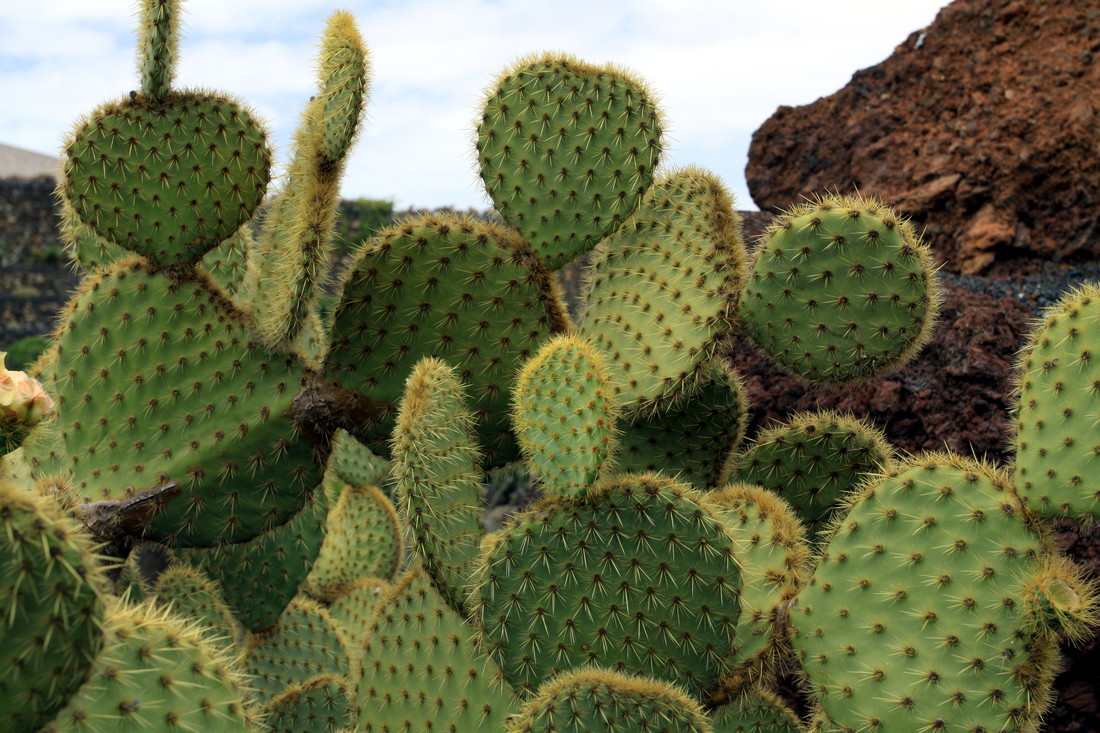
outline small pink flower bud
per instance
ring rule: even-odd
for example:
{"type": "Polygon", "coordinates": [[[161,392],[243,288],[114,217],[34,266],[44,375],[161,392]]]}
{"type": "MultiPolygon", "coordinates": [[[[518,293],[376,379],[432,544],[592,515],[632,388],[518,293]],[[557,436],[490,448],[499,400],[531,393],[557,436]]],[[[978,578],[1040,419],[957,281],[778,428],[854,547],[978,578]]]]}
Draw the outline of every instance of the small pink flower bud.
{"type": "Polygon", "coordinates": [[[54,402],[38,381],[28,376],[22,371],[8,371],[4,365],[5,352],[0,352],[0,425],[11,425],[24,429],[28,429],[39,423],[53,412],[54,402]]]}

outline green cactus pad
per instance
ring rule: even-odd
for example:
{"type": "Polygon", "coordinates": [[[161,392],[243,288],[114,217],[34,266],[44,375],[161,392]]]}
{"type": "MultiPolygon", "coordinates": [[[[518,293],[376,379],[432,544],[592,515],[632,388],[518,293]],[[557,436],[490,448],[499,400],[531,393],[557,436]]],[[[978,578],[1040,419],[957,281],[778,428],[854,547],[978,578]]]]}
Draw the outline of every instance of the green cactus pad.
{"type": "Polygon", "coordinates": [[[719,180],[705,170],[690,168],[663,175],[649,190],[631,220],[599,246],[584,288],[586,308],[580,329],[608,354],[613,377],[626,408],[658,400],[700,377],[721,340],[732,329],[736,297],[745,276],[741,220],[733,209],[732,199],[719,180]]]}
{"type": "Polygon", "coordinates": [[[1033,511],[1048,516],[1070,516],[1093,524],[1100,516],[1100,431],[1095,416],[1100,405],[1100,360],[1091,353],[1100,334],[1100,285],[1087,285],[1064,296],[1060,302],[1045,313],[1044,322],[1030,334],[1017,366],[1016,451],[1017,491],[1033,511]]]}
{"type": "Polygon", "coordinates": [[[375,578],[361,577],[345,589],[344,593],[332,601],[327,608],[345,641],[345,648],[352,648],[359,645],[366,635],[371,620],[390,586],[388,582],[375,578]]]}
{"type": "Polygon", "coordinates": [[[363,41],[355,24],[353,15],[346,11],[337,11],[328,20],[321,44],[318,74],[321,85],[319,92],[311,102],[316,112],[321,135],[320,153],[327,161],[342,161],[351,147],[357,131],[361,113],[370,90],[370,64],[363,41]]]}
{"type": "Polygon", "coordinates": [[[173,613],[186,619],[198,622],[200,628],[212,636],[216,643],[225,644],[243,639],[243,630],[229,610],[224,600],[222,590],[217,583],[189,564],[182,562],[173,564],[158,576],[152,594],[158,604],[170,609],[173,613]]]}
{"type": "Polygon", "coordinates": [[[457,609],[462,608],[468,599],[468,588],[482,535],[480,501],[482,476],[479,466],[481,459],[475,436],[475,416],[466,406],[466,390],[453,369],[437,359],[424,359],[417,363],[407,381],[400,405],[393,443],[393,474],[399,507],[415,541],[415,551],[434,586],[457,609]]]}
{"type": "Polygon", "coordinates": [[[663,681],[649,678],[625,675],[609,670],[596,668],[575,670],[560,675],[542,685],[533,698],[526,702],[518,713],[510,717],[507,726],[508,733],[630,733],[648,731],[667,733],[713,733],[713,729],[700,705],[680,688],[663,681]]]}
{"type": "Polygon", "coordinates": [[[1018,585],[1020,577],[1041,563],[1045,548],[1039,535],[1032,529],[1006,479],[979,463],[947,455],[922,456],[884,477],[853,498],[847,516],[838,523],[809,584],[802,589],[792,619],[796,632],[793,644],[801,659],[811,692],[836,731],[910,732],[920,730],[1029,731],[1046,704],[1056,661],[1056,650],[1047,636],[1030,634],[1018,585]]]}
{"type": "Polygon", "coordinates": [[[76,523],[64,516],[46,499],[35,494],[34,487],[17,484],[7,479],[0,479],[0,729],[17,733],[35,733],[61,709],[89,675],[92,663],[102,644],[103,605],[100,596],[106,593],[107,583],[90,542],[76,523]]]}
{"type": "Polygon", "coordinates": [[[866,421],[829,411],[800,412],[787,421],[762,432],[742,454],[734,459],[733,480],[762,486],[778,494],[794,508],[812,535],[823,532],[846,495],[867,479],[890,468],[893,462],[893,451],[880,431],[866,421]]]}
{"type": "Polygon", "coordinates": [[[345,430],[341,429],[336,431],[332,441],[330,456],[326,467],[325,484],[332,500],[336,501],[340,489],[343,485],[384,487],[388,484],[390,468],[389,462],[373,453],[345,430]]]}
{"type": "Polygon", "coordinates": [[[547,55],[524,58],[503,73],[488,91],[477,133],[477,148],[481,176],[498,212],[529,241],[542,258],[555,269],[591,248],[625,221],[650,184],[662,151],[660,114],[644,82],[621,68],[592,66],[574,57],[547,55]]]}
{"type": "Polygon", "coordinates": [[[328,675],[321,675],[288,689],[269,703],[264,710],[267,714],[265,722],[271,733],[338,733],[344,729],[354,727],[357,717],[352,705],[353,690],[345,679],[328,675]]]}
{"type": "Polygon", "coordinates": [[[350,664],[348,654],[334,622],[325,609],[315,601],[299,596],[292,601],[280,617],[276,628],[260,634],[252,634],[242,664],[252,679],[257,697],[264,705],[294,685],[299,685],[318,675],[347,676],[350,664]]]}
{"type": "Polygon", "coordinates": [[[341,492],[338,500],[328,513],[327,532],[316,560],[306,580],[306,590],[318,600],[330,602],[344,593],[358,578],[366,576],[389,580],[395,577],[404,559],[402,529],[394,507],[381,491],[374,486],[358,487],[346,486],[341,492]]]}
{"type": "Polygon", "coordinates": [[[730,670],[730,660],[739,645],[736,635],[742,579],[736,556],[737,541],[732,531],[696,490],[661,475],[629,475],[603,481],[581,497],[551,497],[485,539],[474,598],[484,646],[504,670],[508,682],[528,693],[554,674],[584,664],[651,676],[687,686],[697,697],[705,697],[730,670]]]}
{"type": "Polygon", "coordinates": [[[299,585],[308,575],[320,551],[325,535],[328,504],[324,492],[317,491],[307,506],[287,523],[244,543],[222,544],[214,548],[181,549],[176,551],[177,557],[195,566],[220,584],[227,604],[233,614],[244,627],[253,632],[260,632],[271,628],[298,592],[299,585]]]}
{"type": "Polygon", "coordinates": [[[133,607],[113,603],[105,624],[105,646],[97,659],[90,678],[70,700],[54,721],[43,729],[42,733],[142,733],[181,730],[252,733],[255,723],[246,705],[247,683],[228,654],[213,646],[203,634],[180,619],[150,604],[133,607]]]}
{"type": "Polygon", "coordinates": [[[135,520],[134,532],[174,546],[209,546],[219,542],[242,542],[287,521],[304,503],[321,476],[312,447],[301,438],[289,413],[303,377],[302,367],[285,355],[267,352],[250,341],[244,318],[209,279],[154,271],[145,262],[133,257],[88,277],[61,317],[60,351],[55,369],[60,431],[74,476],[74,489],[92,499],[132,500],[148,506],[153,517],[146,522],[135,520]]]}
{"type": "Polygon", "coordinates": [[[575,495],[583,493],[595,482],[614,457],[616,445],[616,422],[619,410],[612,397],[613,389],[608,379],[605,360],[601,353],[585,340],[572,335],[561,335],[550,340],[524,366],[517,379],[513,394],[513,422],[515,432],[534,475],[539,479],[545,493],[555,495],[575,495]]]}
{"type": "Polygon", "coordinates": [[[733,702],[718,708],[712,714],[711,722],[715,733],[802,733],[803,730],[795,713],[777,696],[765,690],[756,690],[742,695],[733,702]]]}
{"type": "Polygon", "coordinates": [[[615,468],[620,471],[634,473],[663,472],[688,482],[700,489],[718,486],[728,479],[733,454],[743,437],[749,413],[746,389],[739,376],[725,360],[716,360],[697,383],[686,390],[678,390],[659,405],[630,411],[620,423],[619,448],[615,468]]]}
{"type": "Polygon", "coordinates": [[[764,488],[740,484],[731,484],[721,489],[704,494],[705,503],[721,515],[738,543],[737,556],[742,572],[741,613],[736,627],[737,649],[730,661],[731,673],[723,680],[724,688],[734,690],[761,679],[773,668],[785,637],[786,625],[782,618],[787,614],[786,607],[806,580],[809,572],[810,551],[798,515],[781,499],[764,488]]]}
{"type": "Polygon", "coordinates": [[[358,705],[363,712],[359,730],[363,733],[430,733],[438,731],[500,731],[506,716],[519,704],[513,693],[503,681],[500,669],[487,657],[476,649],[472,639],[473,630],[439,594],[419,567],[414,567],[386,592],[363,642],[362,674],[358,687],[358,705]]]}
{"type": "Polygon", "coordinates": [[[197,93],[172,93],[156,100],[139,96],[106,104],[80,122],[66,147],[61,193],[83,222],[102,237],[163,265],[196,262],[209,250],[234,234],[253,214],[265,194],[272,160],[263,129],[248,111],[227,98],[197,93]]]}
{"type": "Polygon", "coordinates": [[[455,365],[468,386],[472,409],[479,415],[478,432],[492,466],[517,458],[518,450],[509,429],[508,391],[519,368],[548,335],[565,330],[568,324],[551,276],[516,236],[500,226],[460,217],[434,215],[411,219],[379,233],[361,249],[343,287],[343,298],[335,314],[331,350],[326,361],[326,376],[358,395],[366,407],[379,413],[379,419],[363,428],[358,435],[373,452],[388,457],[388,440],[393,429],[396,406],[408,374],[419,359],[431,355],[455,365]]]}
{"type": "Polygon", "coordinates": [[[773,359],[789,372],[818,383],[843,384],[869,380],[910,360],[929,339],[940,300],[932,255],[908,222],[878,200],[829,195],[795,207],[773,221],[756,250],[748,282],[741,297],[739,311],[744,331],[773,359]]]}

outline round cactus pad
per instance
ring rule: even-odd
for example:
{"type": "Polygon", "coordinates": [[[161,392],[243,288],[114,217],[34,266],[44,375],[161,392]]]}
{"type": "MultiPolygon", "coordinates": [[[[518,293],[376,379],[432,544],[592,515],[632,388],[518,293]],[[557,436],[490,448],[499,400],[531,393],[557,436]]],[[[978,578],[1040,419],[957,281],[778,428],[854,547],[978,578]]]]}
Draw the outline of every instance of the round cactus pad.
{"type": "Polygon", "coordinates": [[[232,236],[241,224],[251,218],[266,191],[271,159],[264,132],[249,112],[230,100],[204,93],[178,93],[154,101],[140,96],[106,105],[80,124],[66,147],[62,193],[81,219],[100,236],[163,265],[195,262],[220,242],[232,236]]]}
{"type": "Polygon", "coordinates": [[[876,731],[898,733],[922,730],[995,731],[1028,731],[1044,707],[1055,666],[1055,649],[1046,637],[1029,633],[1030,622],[1019,592],[1019,579],[1042,561],[1042,539],[1029,526],[1005,479],[978,463],[950,456],[932,455],[919,458],[871,486],[853,500],[847,516],[837,525],[809,584],[801,591],[792,619],[797,633],[793,640],[817,703],[839,731],[876,731]]]}
{"type": "Polygon", "coordinates": [[[790,372],[812,381],[833,384],[857,382],[873,378],[909,360],[929,340],[939,296],[931,252],[918,238],[913,227],[884,204],[855,197],[829,196],[795,207],[773,221],[756,251],[749,280],[739,301],[742,326],[759,347],[790,372]]]}
{"type": "Polygon", "coordinates": [[[627,475],[604,481],[581,496],[549,498],[486,539],[482,566],[475,578],[476,617],[482,629],[483,645],[503,668],[506,678],[518,689],[529,693],[554,674],[583,665],[596,665],[629,674],[637,673],[684,685],[700,698],[714,688],[730,667],[730,658],[738,646],[736,635],[742,579],[736,556],[737,541],[721,517],[704,503],[701,495],[679,482],[657,475],[627,475]]]}

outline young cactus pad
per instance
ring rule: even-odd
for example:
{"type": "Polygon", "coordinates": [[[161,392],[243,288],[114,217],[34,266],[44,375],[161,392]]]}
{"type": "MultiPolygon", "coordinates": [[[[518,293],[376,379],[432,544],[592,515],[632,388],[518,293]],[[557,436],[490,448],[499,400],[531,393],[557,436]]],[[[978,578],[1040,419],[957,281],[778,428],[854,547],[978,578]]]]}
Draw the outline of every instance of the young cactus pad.
{"type": "Polygon", "coordinates": [[[852,383],[871,379],[910,360],[929,339],[940,300],[931,252],[919,239],[912,225],[877,200],[829,195],[791,209],[771,223],[756,251],[750,277],[740,300],[741,325],[752,339],[785,369],[810,381],[832,384],[852,383]]]}
{"type": "Polygon", "coordinates": [[[613,458],[617,441],[615,424],[618,412],[604,357],[592,344],[573,335],[562,335],[549,340],[521,370],[513,392],[513,426],[533,474],[540,480],[545,494],[576,495],[584,492],[593,484],[613,458]]]}
{"type": "Polygon", "coordinates": [[[737,540],[720,515],[705,504],[702,495],[680,483],[659,475],[628,475],[605,480],[579,497],[550,497],[487,538],[475,586],[476,619],[481,629],[482,643],[504,670],[507,681],[528,694],[551,676],[579,665],[594,665],[683,684],[701,698],[714,689],[728,671],[735,648],[742,578],[736,557],[737,540]]]}
{"type": "Polygon", "coordinates": [[[1096,417],[1100,404],[1100,358],[1092,353],[1100,336],[1100,286],[1088,285],[1063,297],[1059,303],[1047,311],[1043,323],[1031,333],[1021,356],[1017,374],[1016,455],[1017,490],[1035,512],[1048,516],[1067,516],[1094,521],[1100,518],[1100,438],[1096,417]]]}
{"type": "Polygon", "coordinates": [[[625,409],[651,404],[679,389],[689,391],[717,350],[719,341],[732,329],[737,295],[744,279],[744,247],[739,216],[734,212],[732,198],[715,175],[701,169],[689,168],[662,175],[647,192],[631,220],[603,242],[597,250],[585,286],[586,306],[580,329],[608,354],[613,378],[625,409]]]}
{"type": "Polygon", "coordinates": [[[477,150],[481,176],[498,212],[525,237],[551,268],[558,268],[595,246],[602,238],[619,227],[635,207],[651,181],[662,150],[660,114],[643,81],[616,66],[596,67],[572,57],[546,54],[523,59],[505,71],[488,92],[477,134],[477,150]]]}
{"type": "Polygon", "coordinates": [[[1045,550],[1041,538],[1029,526],[1004,477],[975,462],[944,455],[923,456],[878,481],[852,500],[846,517],[837,524],[809,585],[802,590],[792,619],[797,633],[793,641],[815,699],[839,732],[876,730],[882,733],[911,733],[918,730],[1001,731],[1028,730],[1045,706],[1057,655],[1049,635],[1032,633],[1034,622],[1020,596],[1019,579],[1040,564],[1045,550]]]}

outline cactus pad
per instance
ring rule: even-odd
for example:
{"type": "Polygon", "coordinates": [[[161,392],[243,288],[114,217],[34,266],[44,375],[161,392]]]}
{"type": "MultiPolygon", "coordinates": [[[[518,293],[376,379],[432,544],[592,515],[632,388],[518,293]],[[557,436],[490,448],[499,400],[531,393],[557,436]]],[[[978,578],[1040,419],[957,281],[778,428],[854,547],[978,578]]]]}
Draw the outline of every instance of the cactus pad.
{"type": "Polygon", "coordinates": [[[592,66],[574,58],[543,55],[522,60],[506,71],[489,90],[477,132],[477,148],[481,176],[498,212],[530,242],[541,257],[555,269],[596,245],[604,236],[618,228],[633,210],[652,180],[662,149],[660,115],[646,84],[620,68],[592,66]]]}
{"type": "Polygon", "coordinates": [[[338,733],[346,728],[353,728],[357,716],[352,708],[351,697],[353,692],[345,679],[329,675],[320,675],[301,684],[290,687],[266,706],[266,724],[271,733],[338,733]]]}
{"type": "Polygon", "coordinates": [[[474,414],[466,407],[466,392],[454,369],[436,359],[424,359],[418,362],[407,380],[400,407],[393,442],[393,473],[400,511],[415,541],[415,551],[434,586],[457,610],[466,603],[469,585],[482,534],[480,502],[481,489],[480,452],[476,443],[474,414]]]}
{"type": "Polygon", "coordinates": [[[290,521],[247,542],[231,544],[225,543],[212,548],[181,549],[175,552],[179,558],[195,566],[220,584],[227,604],[233,614],[247,630],[258,632],[271,628],[297,593],[301,582],[308,576],[324,540],[328,507],[324,492],[315,492],[309,504],[290,521]]]}
{"type": "Polygon", "coordinates": [[[364,639],[361,679],[358,688],[358,704],[364,712],[360,725],[362,733],[457,731],[500,730],[506,717],[518,704],[514,694],[503,681],[500,669],[488,658],[476,649],[472,639],[473,631],[433,587],[421,569],[417,567],[408,572],[386,593],[364,639]]]}
{"type": "Polygon", "coordinates": [[[390,580],[396,575],[404,559],[402,529],[393,506],[380,490],[373,486],[359,487],[346,486],[341,492],[338,500],[328,513],[327,532],[316,560],[306,580],[307,591],[320,600],[329,602],[340,596],[360,577],[367,576],[390,580]]]}
{"type": "Polygon", "coordinates": [[[326,488],[330,493],[330,497],[334,502],[342,485],[382,487],[388,483],[390,467],[389,462],[375,455],[345,430],[341,429],[334,434],[325,476],[326,488]]]}
{"type": "Polygon", "coordinates": [[[802,733],[803,730],[795,713],[777,696],[765,690],[758,690],[743,694],[733,702],[716,709],[712,716],[712,725],[715,733],[802,733]]]}
{"type": "Polygon", "coordinates": [[[657,475],[628,475],[602,482],[580,497],[551,497],[486,538],[474,596],[484,646],[504,670],[507,681],[528,694],[554,674],[585,664],[682,683],[702,698],[729,670],[731,657],[738,645],[736,635],[742,579],[736,556],[737,541],[723,520],[703,502],[702,495],[671,479],[657,475]]]}
{"type": "Polygon", "coordinates": [[[662,472],[673,475],[699,489],[715,487],[725,482],[729,475],[733,454],[744,435],[749,412],[746,389],[739,375],[723,360],[716,360],[696,384],[677,390],[657,406],[632,410],[621,421],[620,444],[615,466],[616,470],[633,473],[662,472]]]}
{"type": "Polygon", "coordinates": [[[229,99],[200,93],[173,93],[156,100],[138,97],[105,105],[79,125],[66,147],[62,193],[82,221],[100,236],[163,265],[195,262],[252,217],[267,188],[271,158],[264,131],[248,111],[229,99]]]}
{"type": "Polygon", "coordinates": [[[103,606],[99,595],[106,593],[107,583],[88,539],[74,522],[65,517],[44,498],[35,495],[33,488],[0,478],[0,729],[17,733],[36,733],[67,701],[88,676],[93,661],[102,644],[103,606]]]}
{"type": "Polygon", "coordinates": [[[853,197],[827,196],[791,209],[770,225],[755,253],[751,274],[740,300],[740,317],[746,333],[771,357],[785,369],[810,381],[833,384],[850,383],[871,379],[911,359],[930,337],[939,297],[931,251],[918,239],[914,227],[881,202],[853,197]]]}
{"type": "Polygon", "coordinates": [[[793,641],[818,704],[838,731],[910,732],[915,730],[1006,731],[1030,730],[1047,699],[1056,654],[1049,637],[1029,633],[1018,587],[1019,578],[1040,563],[1044,550],[1041,538],[1029,526],[1005,479],[978,463],[951,456],[926,455],[880,479],[852,500],[848,515],[838,523],[811,580],[798,597],[799,607],[792,619],[797,633],[793,641]]]}
{"type": "Polygon", "coordinates": [[[43,733],[120,733],[183,730],[251,733],[254,721],[245,705],[246,682],[229,656],[212,646],[202,634],[178,618],[149,604],[129,608],[118,603],[109,611],[104,631],[106,643],[94,666],[92,675],[43,733]]]}
{"type": "Polygon", "coordinates": [[[616,421],[618,412],[603,355],[588,342],[571,335],[562,335],[549,340],[524,367],[517,378],[513,394],[513,422],[515,432],[534,475],[539,479],[545,492],[554,495],[575,495],[585,492],[613,459],[616,445],[616,421]]]}
{"type": "Polygon", "coordinates": [[[351,648],[360,644],[360,640],[365,638],[369,625],[390,584],[377,578],[361,577],[344,590],[345,592],[330,603],[328,610],[345,640],[345,648],[351,648]]]}
{"type": "Polygon", "coordinates": [[[63,315],[59,354],[55,369],[60,429],[74,475],[74,489],[92,499],[143,500],[141,490],[168,487],[149,496],[154,511],[149,523],[132,530],[167,544],[209,546],[219,542],[242,542],[287,521],[303,505],[321,476],[311,447],[301,438],[289,413],[304,372],[294,360],[251,344],[242,316],[210,280],[154,271],[143,261],[132,257],[88,278],[63,315]]]}
{"type": "Polygon", "coordinates": [[[326,361],[326,375],[344,388],[357,392],[365,403],[380,414],[380,419],[362,429],[359,436],[374,453],[388,456],[388,441],[394,425],[395,407],[409,372],[422,357],[433,356],[455,365],[468,386],[472,409],[479,415],[479,438],[492,465],[499,465],[519,455],[509,429],[508,391],[522,362],[532,355],[546,336],[566,329],[566,317],[550,274],[514,234],[499,226],[455,216],[429,216],[410,220],[378,233],[360,252],[344,286],[343,298],[334,318],[331,350],[326,361]]]}
{"type": "Polygon", "coordinates": [[[1019,402],[1016,415],[1016,452],[1017,490],[1035,512],[1048,516],[1070,516],[1094,523],[1100,516],[1100,431],[1095,418],[1100,402],[1100,355],[1091,354],[1100,335],[1100,286],[1089,285],[1067,295],[1045,313],[1044,323],[1031,333],[1021,356],[1016,379],[1019,402]]]}
{"type": "Polygon", "coordinates": [[[655,401],[701,376],[709,358],[715,354],[720,340],[732,329],[737,294],[745,276],[740,217],[734,212],[731,197],[716,177],[706,171],[690,168],[663,175],[648,192],[631,220],[600,245],[585,287],[587,305],[580,329],[608,354],[614,379],[625,407],[655,401]]]}
{"type": "Polygon", "coordinates": [[[827,411],[799,413],[787,421],[762,432],[745,452],[734,459],[733,478],[738,481],[762,486],[778,494],[794,508],[811,533],[823,532],[845,495],[871,476],[889,469],[893,461],[893,451],[879,430],[863,420],[827,411]]]}
{"type": "Polygon", "coordinates": [[[682,690],[666,682],[648,678],[626,675],[603,669],[583,669],[565,673],[545,683],[517,714],[508,719],[507,733],[633,733],[637,731],[668,733],[712,733],[712,728],[700,705],[682,690]]]}
{"type": "Polygon", "coordinates": [[[175,563],[159,575],[152,592],[157,603],[170,609],[177,615],[189,620],[197,621],[200,628],[215,638],[215,643],[226,643],[243,639],[243,630],[229,610],[224,600],[219,584],[207,577],[199,570],[186,563],[175,563]]]}
{"type": "Polygon", "coordinates": [[[252,679],[257,698],[265,704],[292,686],[302,684],[319,675],[346,677],[349,671],[349,658],[335,624],[328,612],[315,601],[299,596],[293,600],[280,617],[275,629],[251,636],[242,664],[252,679]]]}

